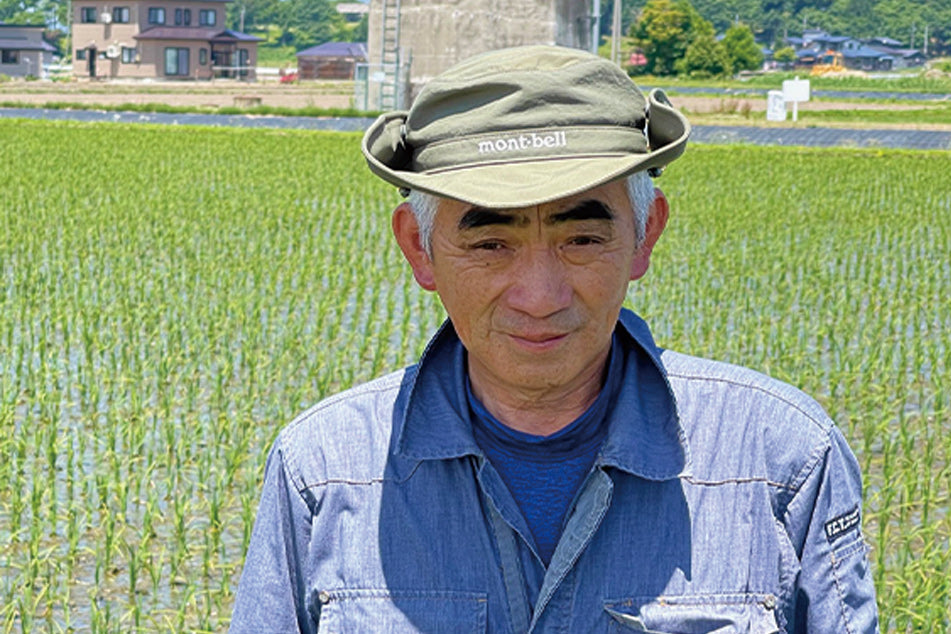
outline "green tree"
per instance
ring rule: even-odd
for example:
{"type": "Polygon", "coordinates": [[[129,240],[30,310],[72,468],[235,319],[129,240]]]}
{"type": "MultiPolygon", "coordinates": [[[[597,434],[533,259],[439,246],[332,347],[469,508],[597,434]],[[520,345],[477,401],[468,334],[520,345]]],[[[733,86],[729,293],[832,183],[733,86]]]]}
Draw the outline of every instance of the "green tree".
{"type": "Polygon", "coordinates": [[[676,68],[679,73],[688,75],[692,77],[703,78],[727,76],[732,73],[730,58],[726,48],[709,33],[703,33],[698,35],[688,47],[683,58],[677,62],[676,68]]]}
{"type": "Polygon", "coordinates": [[[357,42],[367,42],[368,38],[368,14],[364,14],[359,21],[354,25],[350,26],[345,35],[346,41],[357,42]]]}
{"type": "Polygon", "coordinates": [[[279,0],[238,0],[229,3],[226,10],[230,27],[236,30],[252,31],[259,27],[265,26],[271,22],[276,13],[279,0]]]}
{"type": "Polygon", "coordinates": [[[676,72],[675,64],[684,57],[690,44],[698,37],[705,35],[713,36],[713,26],[701,17],[688,0],[648,0],[638,20],[632,27],[630,34],[644,52],[648,60],[646,72],[658,75],[670,75],[676,72]]]}
{"type": "Polygon", "coordinates": [[[760,47],[755,41],[754,34],[749,26],[742,24],[737,24],[727,30],[722,42],[730,60],[730,64],[733,72],[744,70],[755,70],[761,68],[763,61],[763,55],[760,47]]]}
{"type": "Polygon", "coordinates": [[[796,61],[796,57],[795,49],[790,46],[786,46],[775,51],[773,58],[775,61],[783,63],[792,63],[796,61]]]}
{"type": "Polygon", "coordinates": [[[268,22],[279,27],[281,34],[278,43],[283,46],[292,45],[298,50],[337,39],[343,29],[343,18],[328,0],[279,0],[268,10],[268,22]]]}
{"type": "Polygon", "coordinates": [[[696,0],[694,6],[703,18],[711,22],[716,32],[723,32],[738,22],[749,24],[754,31],[760,30],[763,26],[764,18],[763,4],[762,0],[696,0]]]}
{"type": "Polygon", "coordinates": [[[43,24],[43,14],[29,13],[26,10],[26,3],[19,0],[0,0],[0,22],[4,22],[12,24],[43,24]]]}

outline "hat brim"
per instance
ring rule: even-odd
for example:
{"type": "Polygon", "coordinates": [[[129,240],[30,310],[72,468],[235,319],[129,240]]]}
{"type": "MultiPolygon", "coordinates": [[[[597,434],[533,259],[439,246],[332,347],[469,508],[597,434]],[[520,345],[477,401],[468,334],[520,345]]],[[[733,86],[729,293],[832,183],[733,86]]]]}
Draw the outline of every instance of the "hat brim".
{"type": "Polygon", "coordinates": [[[377,119],[364,136],[362,148],[372,172],[393,185],[462,201],[485,208],[511,208],[531,206],[575,195],[603,184],[649,168],[663,168],[683,153],[690,133],[690,126],[685,117],[672,107],[662,91],[655,89],[648,96],[649,110],[647,134],[650,148],[649,152],[574,155],[487,163],[461,168],[419,172],[391,167],[389,163],[400,163],[397,135],[405,113],[390,113],[377,119]]]}

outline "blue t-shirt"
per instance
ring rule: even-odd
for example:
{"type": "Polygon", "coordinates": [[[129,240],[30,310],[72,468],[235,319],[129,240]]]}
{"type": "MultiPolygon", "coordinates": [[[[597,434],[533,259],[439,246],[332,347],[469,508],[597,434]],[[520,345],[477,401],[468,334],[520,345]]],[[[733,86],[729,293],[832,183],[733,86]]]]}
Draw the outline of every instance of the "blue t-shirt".
{"type": "Polygon", "coordinates": [[[578,490],[592,466],[607,432],[606,414],[620,383],[622,373],[620,352],[615,338],[612,343],[605,383],[595,402],[576,420],[550,436],[539,436],[521,432],[506,426],[489,413],[473,394],[468,379],[466,383],[467,397],[472,415],[474,438],[508,487],[525,518],[534,538],[538,554],[547,567],[550,562],[561,533],[565,517],[578,490]]]}

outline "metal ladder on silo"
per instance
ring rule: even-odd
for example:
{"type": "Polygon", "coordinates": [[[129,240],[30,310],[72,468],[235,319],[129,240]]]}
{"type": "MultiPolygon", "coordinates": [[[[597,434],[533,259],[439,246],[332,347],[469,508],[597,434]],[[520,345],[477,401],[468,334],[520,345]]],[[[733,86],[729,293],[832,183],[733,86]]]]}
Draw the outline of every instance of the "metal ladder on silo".
{"type": "Polygon", "coordinates": [[[400,0],[382,0],[382,31],[381,68],[383,75],[383,80],[380,87],[380,107],[384,110],[393,110],[402,106],[399,96],[400,88],[400,0]]]}

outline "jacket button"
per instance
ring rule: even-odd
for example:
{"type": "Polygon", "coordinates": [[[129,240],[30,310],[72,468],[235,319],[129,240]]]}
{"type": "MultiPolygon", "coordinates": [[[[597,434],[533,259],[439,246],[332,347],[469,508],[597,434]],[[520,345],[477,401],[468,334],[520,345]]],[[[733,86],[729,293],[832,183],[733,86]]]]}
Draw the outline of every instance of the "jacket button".
{"type": "Polygon", "coordinates": [[[325,591],[318,592],[318,601],[322,604],[326,604],[330,602],[330,597],[329,593],[325,591]]]}
{"type": "Polygon", "coordinates": [[[771,594],[767,594],[764,598],[763,605],[766,609],[771,610],[775,609],[777,604],[777,600],[775,596],[771,594]]]}

